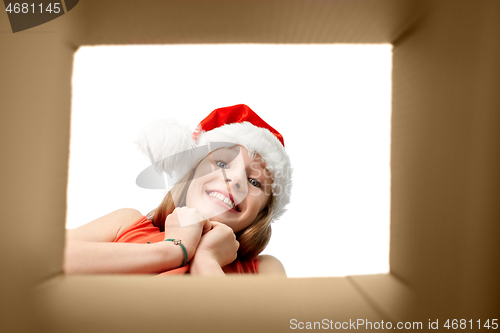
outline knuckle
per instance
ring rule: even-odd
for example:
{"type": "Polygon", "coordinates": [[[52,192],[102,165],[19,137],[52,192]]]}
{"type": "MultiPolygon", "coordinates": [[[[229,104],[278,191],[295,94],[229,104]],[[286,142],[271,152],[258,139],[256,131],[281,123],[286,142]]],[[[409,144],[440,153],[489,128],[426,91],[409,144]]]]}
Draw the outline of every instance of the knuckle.
{"type": "Polygon", "coordinates": [[[230,231],[232,232],[232,230],[229,226],[225,224],[221,224],[221,229],[227,231],[225,232],[230,231]]]}

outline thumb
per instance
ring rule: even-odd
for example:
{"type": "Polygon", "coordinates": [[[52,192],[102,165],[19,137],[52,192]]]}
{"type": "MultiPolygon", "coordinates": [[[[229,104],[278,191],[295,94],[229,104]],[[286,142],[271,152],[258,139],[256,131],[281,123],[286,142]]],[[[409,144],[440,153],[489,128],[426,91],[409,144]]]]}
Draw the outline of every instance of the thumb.
{"type": "Polygon", "coordinates": [[[211,229],[223,227],[227,226],[226,225],[220,222],[212,221],[211,220],[212,227],[211,229]]]}
{"type": "Polygon", "coordinates": [[[217,222],[213,222],[208,219],[205,220],[201,222],[203,225],[202,235],[206,234],[209,231],[213,228],[215,223],[219,223],[217,222]]]}

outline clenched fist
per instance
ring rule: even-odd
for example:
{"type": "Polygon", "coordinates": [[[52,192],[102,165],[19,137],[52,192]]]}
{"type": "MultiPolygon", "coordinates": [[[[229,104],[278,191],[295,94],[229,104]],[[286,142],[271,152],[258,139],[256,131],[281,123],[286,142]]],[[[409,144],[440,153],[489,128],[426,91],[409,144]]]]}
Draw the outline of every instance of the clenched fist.
{"type": "Polygon", "coordinates": [[[218,222],[211,221],[212,229],[202,236],[195,254],[195,258],[197,261],[202,260],[215,260],[222,268],[234,261],[237,257],[237,251],[239,247],[239,243],[236,239],[236,237],[232,229],[226,225],[218,222]]]}

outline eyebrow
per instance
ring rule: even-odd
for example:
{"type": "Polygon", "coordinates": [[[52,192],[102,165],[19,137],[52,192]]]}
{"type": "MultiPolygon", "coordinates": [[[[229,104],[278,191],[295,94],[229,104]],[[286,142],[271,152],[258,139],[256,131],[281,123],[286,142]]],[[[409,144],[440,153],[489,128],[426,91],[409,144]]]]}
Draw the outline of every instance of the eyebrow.
{"type": "Polygon", "coordinates": [[[266,169],[266,165],[263,160],[259,157],[258,159],[254,158],[253,158],[251,163],[258,163],[258,164],[261,168],[266,169]]]}
{"type": "MultiPolygon", "coordinates": [[[[257,162],[260,168],[262,168],[262,172],[261,170],[258,170],[260,177],[266,176],[266,172],[270,174],[270,173],[266,168],[264,163],[260,161],[254,160],[246,169],[250,171],[258,171],[254,169],[251,164],[252,164],[255,162],[257,162]]],[[[270,175],[268,176],[271,178],[272,178],[270,175]]]]}

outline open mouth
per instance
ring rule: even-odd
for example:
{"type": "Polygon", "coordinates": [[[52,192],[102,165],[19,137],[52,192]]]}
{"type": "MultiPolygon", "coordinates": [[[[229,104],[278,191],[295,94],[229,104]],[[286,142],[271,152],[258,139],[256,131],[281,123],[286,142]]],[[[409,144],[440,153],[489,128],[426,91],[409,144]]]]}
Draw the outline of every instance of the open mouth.
{"type": "Polygon", "coordinates": [[[241,212],[239,206],[235,204],[233,200],[230,198],[219,192],[215,191],[206,191],[206,194],[210,196],[215,199],[216,199],[225,204],[231,209],[236,211],[237,212],[241,212]]]}

